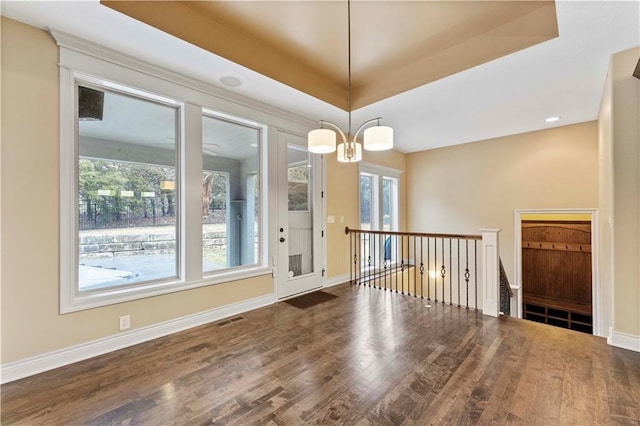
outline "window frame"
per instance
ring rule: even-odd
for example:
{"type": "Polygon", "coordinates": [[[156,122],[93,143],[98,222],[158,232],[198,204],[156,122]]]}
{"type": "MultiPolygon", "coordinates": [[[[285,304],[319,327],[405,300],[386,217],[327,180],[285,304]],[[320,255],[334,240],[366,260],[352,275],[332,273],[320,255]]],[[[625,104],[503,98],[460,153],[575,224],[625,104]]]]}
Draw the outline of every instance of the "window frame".
{"type": "MultiPolygon", "coordinates": [[[[226,273],[225,271],[240,271],[260,267],[266,264],[266,247],[263,238],[266,238],[262,232],[264,228],[262,217],[263,213],[267,210],[265,204],[267,200],[263,192],[263,186],[262,182],[265,178],[266,174],[263,148],[266,144],[267,127],[259,123],[246,119],[232,116],[203,107],[201,116],[224,121],[232,124],[244,126],[258,131],[257,144],[257,153],[256,164],[257,170],[247,173],[247,176],[251,175],[258,176],[256,190],[259,196],[257,210],[257,217],[258,227],[257,232],[258,238],[258,243],[256,261],[252,264],[232,266],[217,270],[205,270],[202,267],[203,279],[215,279],[217,275],[222,275],[226,273]]],[[[231,219],[229,216],[231,205],[234,201],[230,197],[230,176],[227,172],[227,231],[229,228],[229,222],[231,219]]],[[[227,250],[227,263],[229,263],[230,256],[227,250]]],[[[239,244],[244,245],[246,242],[241,240],[239,244]]],[[[248,195],[245,201],[249,202],[248,195]]],[[[201,256],[204,254],[201,249],[201,256]]],[[[244,191],[249,191],[246,187],[244,191]]],[[[246,184],[250,183],[247,179],[246,184]]]]}
{"type": "MultiPolygon", "coordinates": [[[[137,287],[143,288],[149,285],[177,282],[182,274],[181,269],[180,254],[182,250],[181,228],[182,206],[179,202],[182,196],[181,185],[182,175],[180,157],[182,140],[181,121],[182,111],[184,104],[179,102],[135,89],[131,89],[122,85],[111,83],[102,85],[94,78],[77,74],[74,80],[74,97],[77,101],[80,86],[98,90],[103,90],[137,99],[156,103],[160,105],[176,108],[176,119],[175,126],[176,140],[174,148],[175,188],[175,216],[176,220],[175,229],[175,276],[135,282],[130,284],[108,287],[113,290],[118,289],[124,290],[137,287]]],[[[76,150],[74,157],[75,171],[73,186],[76,194],[78,193],[78,166],[80,158],[89,158],[80,156],[79,123],[77,119],[78,113],[78,104],[76,100],[74,114],[76,118],[75,123],[76,150]]],[[[80,253],[76,255],[75,297],[82,298],[90,294],[98,294],[108,292],[101,289],[79,290],[78,264],[80,253]]],[[[143,164],[138,161],[120,160],[106,160],[120,163],[143,164]]],[[[78,205],[76,200],[75,207],[75,217],[79,217],[78,205]]],[[[75,224],[78,236],[80,231],[78,222],[75,224]]],[[[90,157],[94,159],[105,160],[101,158],[90,157]]]]}
{"type": "MultiPolygon", "coordinates": [[[[390,222],[390,228],[387,232],[394,232],[399,230],[399,208],[400,176],[403,171],[392,168],[371,163],[361,162],[358,169],[358,203],[359,223],[362,228],[362,217],[360,217],[362,206],[361,179],[363,175],[371,179],[371,183],[370,187],[371,193],[370,200],[371,204],[370,219],[370,230],[382,231],[384,227],[383,202],[383,180],[388,179],[395,181],[395,185],[391,186],[395,188],[390,195],[392,215],[390,222]]],[[[361,247],[368,246],[368,252],[377,253],[380,258],[374,263],[377,267],[369,266],[363,257],[361,258],[360,267],[363,272],[371,268],[370,272],[375,272],[380,270],[386,262],[383,258],[384,254],[379,239],[366,240],[366,232],[361,235],[361,247]]],[[[398,259],[390,260],[390,265],[394,265],[398,259]]],[[[392,248],[392,253],[395,253],[395,248],[392,248]]],[[[392,241],[392,247],[396,246],[392,241]]]]}
{"type": "Polygon", "coordinates": [[[271,118],[269,114],[222,98],[187,78],[178,78],[174,74],[96,46],[96,54],[86,54],[84,50],[61,45],[59,38],[65,40],[64,36],[54,34],[60,47],[60,207],[60,287],[59,310],[62,314],[212,285],[272,274],[271,268],[267,261],[271,249],[266,225],[271,219],[267,193],[269,174],[266,158],[268,126],[262,123],[271,118]],[[76,83],[101,87],[110,90],[126,89],[126,94],[141,95],[145,99],[174,103],[179,106],[177,132],[181,143],[176,146],[176,193],[182,194],[176,198],[177,217],[176,234],[177,279],[150,281],[134,285],[109,288],[103,291],[78,292],[78,206],[77,163],[79,156],[76,83]],[[254,265],[228,268],[205,274],[202,269],[202,245],[201,190],[196,193],[186,188],[196,182],[201,188],[202,164],[201,142],[202,138],[201,118],[205,112],[212,113],[221,118],[249,124],[260,128],[258,188],[259,194],[259,257],[254,265]],[[224,107],[235,114],[216,112],[224,107]]]}

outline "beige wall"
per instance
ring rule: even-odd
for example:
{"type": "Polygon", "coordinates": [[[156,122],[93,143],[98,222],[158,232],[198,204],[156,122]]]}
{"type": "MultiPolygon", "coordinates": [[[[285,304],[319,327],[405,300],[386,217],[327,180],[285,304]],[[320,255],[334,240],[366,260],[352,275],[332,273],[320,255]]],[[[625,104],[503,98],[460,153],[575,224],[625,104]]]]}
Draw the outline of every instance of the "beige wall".
{"type": "Polygon", "coordinates": [[[596,122],[578,124],[416,153],[407,155],[408,215],[408,229],[420,232],[479,234],[479,228],[500,228],[500,255],[510,281],[514,285],[514,209],[596,208],[598,204],[598,138],[596,122]]]}
{"type": "Polygon", "coordinates": [[[602,237],[601,242],[602,251],[607,254],[601,259],[603,281],[613,283],[613,328],[615,332],[628,334],[640,339],[640,157],[640,81],[631,75],[640,57],[640,48],[635,48],[613,55],[611,59],[599,117],[599,127],[601,175],[599,185],[601,202],[600,207],[603,217],[601,228],[602,237]]]}
{"type": "MultiPolygon", "coordinates": [[[[327,216],[335,216],[335,223],[327,225],[327,275],[329,279],[349,273],[349,238],[344,231],[345,227],[359,228],[359,184],[358,165],[338,163],[336,159],[336,154],[329,154],[326,159],[326,180],[327,202],[326,208],[327,216]],[[344,223],[339,219],[344,216],[344,223]]],[[[399,180],[399,230],[407,230],[407,182],[405,170],[406,166],[406,155],[396,151],[389,152],[365,152],[363,156],[364,161],[389,167],[403,171],[399,180]]]]}
{"type": "Polygon", "coordinates": [[[1,300],[2,364],[118,333],[118,316],[130,313],[133,329],[142,327],[274,292],[271,276],[267,276],[186,291],[64,315],[58,315],[59,285],[59,220],[58,207],[59,105],[58,48],[46,32],[2,17],[2,127],[1,180],[2,214],[1,231],[2,243],[1,300]]]}
{"type": "MultiPolygon", "coordinates": [[[[599,180],[598,184],[599,198],[599,213],[600,217],[599,230],[599,277],[602,288],[608,288],[612,291],[602,293],[601,305],[610,313],[605,322],[610,328],[613,324],[613,247],[612,225],[613,217],[613,172],[611,142],[611,74],[609,71],[604,88],[598,122],[598,130],[599,146],[598,150],[599,160],[599,180]]],[[[609,329],[601,331],[609,335],[609,329]]]]}
{"type": "MultiPolygon", "coordinates": [[[[273,279],[267,276],[217,285],[62,315],[58,314],[59,304],[59,97],[58,47],[46,32],[2,17],[1,37],[2,59],[2,96],[1,195],[2,211],[0,231],[2,251],[1,260],[1,364],[7,363],[117,334],[119,316],[130,313],[133,329],[151,325],[248,299],[273,293],[273,279]]],[[[337,223],[327,226],[327,260],[329,277],[348,273],[348,244],[344,231],[345,226],[358,227],[358,185],[357,166],[337,164],[334,153],[327,160],[327,213],[336,216],[337,223]],[[339,216],[344,216],[344,223],[339,222],[339,216]]],[[[405,155],[397,152],[365,154],[366,161],[405,170],[405,155]]],[[[406,181],[403,173],[400,180],[401,228],[406,226],[406,181]]]]}
{"type": "MultiPolygon", "coordinates": [[[[272,277],[262,277],[223,284],[63,315],[58,314],[59,273],[58,156],[58,48],[44,31],[2,17],[1,36],[2,50],[0,178],[2,214],[0,218],[1,276],[1,360],[2,364],[116,334],[119,315],[131,314],[133,329],[143,327],[273,292],[272,277]]],[[[597,207],[598,203],[598,128],[592,122],[406,155],[398,152],[365,153],[365,161],[404,170],[400,180],[400,229],[413,231],[475,233],[482,227],[501,228],[501,253],[509,278],[513,281],[513,209],[597,207]]],[[[349,273],[348,240],[343,227],[358,227],[358,166],[338,164],[333,153],[326,160],[327,215],[336,217],[335,223],[327,225],[327,277],[337,277],[349,273]]],[[[640,235],[636,209],[635,240],[629,238],[628,247],[635,247],[635,261],[620,265],[621,282],[616,282],[616,330],[639,335],[638,242],[640,235]],[[622,280],[622,270],[629,278],[622,280]]],[[[621,170],[617,180],[631,178],[627,187],[616,186],[618,200],[640,209],[639,188],[633,186],[633,175],[621,170]]],[[[634,121],[608,122],[601,113],[600,138],[606,140],[607,134],[632,135],[634,121]]],[[[618,154],[636,173],[640,164],[636,132],[635,159],[623,155],[634,148],[633,137],[620,147],[618,154]]],[[[618,92],[616,97],[626,109],[638,116],[637,99],[618,92]]],[[[613,177],[600,180],[600,193],[605,195],[613,177]]],[[[600,168],[606,169],[607,158],[601,143],[600,168]]],[[[616,267],[629,259],[616,257],[616,267]]]]}

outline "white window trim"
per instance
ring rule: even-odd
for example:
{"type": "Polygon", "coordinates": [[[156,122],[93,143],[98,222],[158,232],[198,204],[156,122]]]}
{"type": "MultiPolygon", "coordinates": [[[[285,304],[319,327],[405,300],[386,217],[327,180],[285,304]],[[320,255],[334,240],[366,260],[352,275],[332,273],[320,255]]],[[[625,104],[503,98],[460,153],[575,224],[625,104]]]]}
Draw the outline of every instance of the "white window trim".
{"type": "MultiPolygon", "coordinates": [[[[226,276],[226,271],[239,271],[258,268],[262,271],[260,275],[272,274],[272,269],[268,267],[268,258],[269,248],[267,232],[268,204],[267,200],[269,199],[265,183],[269,180],[268,173],[269,175],[267,156],[267,144],[268,126],[250,119],[238,117],[206,107],[202,107],[201,112],[201,116],[224,120],[233,123],[249,127],[259,131],[258,155],[257,161],[260,178],[258,181],[258,191],[261,201],[258,206],[258,232],[259,238],[258,257],[255,264],[232,267],[228,267],[221,270],[205,270],[200,264],[200,269],[206,281],[215,280],[221,276],[226,276]]],[[[202,245],[200,248],[200,257],[202,261],[202,245]]],[[[231,280],[227,279],[219,282],[226,282],[231,280]]],[[[200,223],[200,233],[202,230],[202,224],[200,223]]],[[[227,187],[227,194],[229,194],[229,187],[227,187]]],[[[229,179],[226,184],[229,186],[229,179]]],[[[200,159],[200,164],[202,164],[202,159],[200,159]]],[[[228,199],[227,202],[232,201],[228,199]]]]}
{"type": "Polygon", "coordinates": [[[270,258],[274,249],[268,231],[273,220],[272,205],[266,202],[269,198],[269,181],[273,172],[268,167],[267,137],[272,134],[271,128],[282,128],[304,133],[315,124],[296,115],[237,96],[227,94],[212,86],[151,65],[103,47],[54,31],[50,31],[60,48],[60,281],[60,313],[67,313],[226,282],[272,274],[270,258]],[[193,218],[201,215],[201,203],[193,203],[186,188],[187,182],[191,182],[196,174],[201,181],[202,165],[201,154],[194,156],[195,149],[185,153],[185,142],[180,149],[180,166],[183,170],[181,207],[182,215],[178,227],[180,239],[184,251],[180,261],[180,278],[176,280],[152,282],[133,287],[112,289],[106,292],[77,294],[78,254],[77,195],[75,161],[78,149],[75,121],[76,113],[75,84],[77,74],[87,79],[92,77],[102,84],[113,82],[141,90],[145,95],[162,93],[161,100],[171,99],[183,105],[181,133],[184,141],[186,133],[191,132],[190,139],[197,138],[195,126],[189,124],[197,111],[200,118],[204,112],[227,111],[232,113],[214,113],[215,115],[232,117],[234,121],[256,124],[262,127],[259,159],[262,170],[259,181],[261,201],[260,212],[260,258],[257,266],[226,268],[215,274],[202,274],[202,222],[193,218]]]}
{"type": "Polygon", "coordinates": [[[392,178],[399,179],[403,171],[398,169],[393,168],[363,161],[359,163],[359,173],[365,173],[379,175],[392,178]]]}

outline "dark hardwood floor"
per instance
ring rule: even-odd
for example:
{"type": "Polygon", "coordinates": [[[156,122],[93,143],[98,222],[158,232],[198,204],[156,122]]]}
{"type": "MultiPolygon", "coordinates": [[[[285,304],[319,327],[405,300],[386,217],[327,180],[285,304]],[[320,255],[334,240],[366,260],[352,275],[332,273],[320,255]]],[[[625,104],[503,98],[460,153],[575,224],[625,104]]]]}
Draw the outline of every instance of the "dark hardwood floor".
{"type": "Polygon", "coordinates": [[[425,301],[408,296],[346,284],[325,291],[339,296],[303,310],[284,302],[241,315],[244,319],[206,325],[1,386],[2,425],[144,424],[149,425],[196,424],[406,424],[640,424],[640,354],[608,346],[602,338],[508,317],[490,318],[463,308],[435,305],[425,308],[425,301]]]}

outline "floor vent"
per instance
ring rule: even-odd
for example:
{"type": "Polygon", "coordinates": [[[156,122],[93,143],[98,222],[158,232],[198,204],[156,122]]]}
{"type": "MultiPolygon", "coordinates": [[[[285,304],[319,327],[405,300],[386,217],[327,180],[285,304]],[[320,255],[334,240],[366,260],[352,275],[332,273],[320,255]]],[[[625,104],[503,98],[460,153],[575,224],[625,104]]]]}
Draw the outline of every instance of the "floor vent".
{"type": "Polygon", "coordinates": [[[229,318],[217,323],[217,324],[219,327],[223,327],[233,323],[245,320],[246,318],[242,316],[236,316],[238,317],[229,318]]]}

